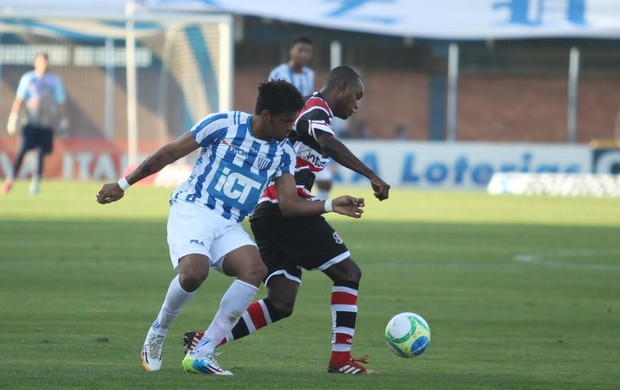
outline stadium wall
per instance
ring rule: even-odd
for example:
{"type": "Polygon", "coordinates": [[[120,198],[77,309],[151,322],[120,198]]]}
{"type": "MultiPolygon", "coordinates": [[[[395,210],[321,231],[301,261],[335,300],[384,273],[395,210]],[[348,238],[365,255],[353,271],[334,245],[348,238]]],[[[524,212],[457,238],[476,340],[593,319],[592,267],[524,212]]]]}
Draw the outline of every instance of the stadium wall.
{"type": "MultiPolygon", "coordinates": [[[[460,85],[457,139],[463,141],[513,142],[566,142],[566,80],[519,77],[478,77],[463,77],[460,85]]],[[[366,77],[366,94],[357,113],[349,121],[348,138],[395,139],[397,125],[403,125],[406,131],[404,137],[409,140],[428,140],[429,76],[417,73],[367,72],[366,77]],[[366,134],[359,134],[363,126],[366,134]]],[[[612,139],[615,118],[620,107],[620,79],[607,79],[593,78],[580,82],[580,97],[578,123],[578,142],[586,143],[594,139],[612,139]]],[[[74,136],[86,138],[103,138],[103,118],[100,101],[93,101],[89,88],[71,80],[71,76],[59,68],[57,72],[65,79],[69,93],[69,109],[74,136]]],[[[159,126],[156,116],[157,75],[145,73],[140,91],[152,100],[140,100],[140,121],[141,139],[162,139],[161,134],[150,130],[159,126]]],[[[243,70],[236,72],[234,82],[234,107],[253,113],[257,86],[265,78],[264,70],[243,70]]],[[[2,118],[7,117],[19,77],[27,68],[21,69],[5,68],[0,98],[3,103],[2,118]]],[[[125,93],[117,88],[116,97],[117,110],[115,120],[116,137],[122,138],[125,133],[125,93]]],[[[89,85],[97,82],[103,84],[105,75],[94,69],[89,77],[89,85]]],[[[123,85],[125,76],[119,70],[115,85],[123,85]]],[[[181,124],[179,112],[168,120],[181,124]]],[[[0,138],[7,137],[6,130],[3,125],[0,131],[0,138]]],[[[183,131],[178,126],[174,126],[174,131],[183,131]]],[[[324,77],[325,72],[318,74],[318,78],[324,77]]]]}
{"type": "MultiPolygon", "coordinates": [[[[539,142],[562,143],[567,142],[567,81],[564,77],[476,75],[463,75],[459,81],[457,141],[507,142],[539,142]]],[[[429,140],[429,102],[431,75],[419,72],[367,70],[360,68],[365,80],[366,94],[361,102],[359,111],[349,120],[348,133],[349,138],[397,139],[396,129],[398,125],[404,125],[404,138],[410,140],[429,140]],[[360,135],[361,127],[366,131],[360,135]]],[[[620,108],[620,77],[589,77],[581,80],[579,86],[579,102],[577,142],[587,143],[594,139],[613,139],[614,122],[620,108]]],[[[243,69],[236,69],[234,106],[249,111],[253,111],[257,84],[265,79],[269,69],[243,69]]],[[[326,72],[317,72],[317,80],[323,80],[326,72]]]]}

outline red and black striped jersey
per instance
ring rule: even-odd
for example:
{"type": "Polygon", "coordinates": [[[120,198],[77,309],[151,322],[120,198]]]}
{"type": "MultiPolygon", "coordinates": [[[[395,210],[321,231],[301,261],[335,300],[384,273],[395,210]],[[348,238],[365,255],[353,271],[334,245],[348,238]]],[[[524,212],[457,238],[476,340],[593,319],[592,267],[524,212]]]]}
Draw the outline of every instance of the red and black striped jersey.
{"type": "MultiPolygon", "coordinates": [[[[296,156],[295,178],[298,196],[308,199],[314,198],[311,192],[316,174],[326,168],[331,160],[323,151],[317,140],[317,134],[323,132],[335,135],[331,125],[333,114],[329,106],[320,93],[316,91],[307,101],[297,118],[288,139],[293,143],[296,156]]],[[[278,201],[273,181],[263,194],[253,216],[258,216],[268,212],[270,205],[277,205],[278,201]]]]}

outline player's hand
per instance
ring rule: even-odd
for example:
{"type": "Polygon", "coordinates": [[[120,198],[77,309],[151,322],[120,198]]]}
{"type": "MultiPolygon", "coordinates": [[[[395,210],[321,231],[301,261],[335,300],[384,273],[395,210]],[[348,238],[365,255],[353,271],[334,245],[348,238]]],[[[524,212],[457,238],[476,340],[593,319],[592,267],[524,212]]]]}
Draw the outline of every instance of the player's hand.
{"type": "Polygon", "coordinates": [[[380,178],[376,174],[370,178],[372,188],[374,192],[374,196],[381,201],[388,199],[389,195],[390,185],[385,182],[380,178]]]}
{"type": "Polygon", "coordinates": [[[351,196],[345,195],[336,198],[332,200],[332,205],[333,211],[337,213],[355,218],[360,218],[364,210],[362,209],[365,205],[363,198],[356,198],[351,196]]]}
{"type": "Polygon", "coordinates": [[[124,196],[124,192],[116,181],[113,183],[109,183],[104,185],[101,189],[96,195],[98,203],[103,204],[114,202],[120,200],[124,196]]]}
{"type": "Polygon", "coordinates": [[[17,133],[18,127],[18,122],[19,120],[18,115],[14,114],[10,114],[8,118],[7,125],[7,130],[10,135],[13,135],[17,133]]]}

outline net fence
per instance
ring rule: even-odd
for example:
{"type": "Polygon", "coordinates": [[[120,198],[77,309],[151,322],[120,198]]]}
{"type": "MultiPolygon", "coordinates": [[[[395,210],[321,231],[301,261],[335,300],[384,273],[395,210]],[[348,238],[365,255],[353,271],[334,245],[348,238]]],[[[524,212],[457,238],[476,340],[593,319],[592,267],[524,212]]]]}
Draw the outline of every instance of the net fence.
{"type": "MultiPolygon", "coordinates": [[[[5,123],[21,76],[31,69],[36,53],[45,52],[49,55],[50,70],[61,77],[67,94],[67,108],[71,125],[70,136],[91,139],[121,140],[127,138],[127,75],[126,68],[128,56],[125,40],[126,26],[122,21],[78,21],[69,19],[52,21],[20,20],[11,24],[5,19],[0,24],[0,123],[5,123]]],[[[150,141],[166,141],[178,135],[207,113],[225,109],[230,91],[224,90],[230,83],[231,59],[227,57],[229,43],[223,36],[221,22],[171,21],[143,21],[135,23],[135,55],[138,139],[150,141]]]]}

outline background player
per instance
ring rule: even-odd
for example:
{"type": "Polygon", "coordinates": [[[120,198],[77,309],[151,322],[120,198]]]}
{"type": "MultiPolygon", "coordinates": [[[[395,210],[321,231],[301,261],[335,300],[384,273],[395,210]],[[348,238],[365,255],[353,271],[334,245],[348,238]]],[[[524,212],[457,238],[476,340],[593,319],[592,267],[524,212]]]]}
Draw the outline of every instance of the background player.
{"type": "Polygon", "coordinates": [[[43,171],[45,156],[52,152],[54,131],[57,127],[62,136],[67,133],[69,124],[66,114],[65,101],[66,97],[61,78],[57,75],[48,71],[49,60],[46,53],[41,52],[36,55],[34,62],[34,70],[27,72],[21,77],[8,120],[7,127],[9,134],[16,134],[19,130],[19,121],[21,108],[25,107],[27,118],[25,125],[21,129],[21,145],[14,162],[12,171],[8,175],[0,190],[4,194],[8,194],[12,188],[14,179],[19,173],[25,154],[32,149],[37,149],[37,169],[31,180],[30,193],[34,195],[38,194],[43,171]]]}
{"type": "Polygon", "coordinates": [[[126,189],[133,184],[197,149],[203,147],[189,179],[174,190],[171,197],[168,224],[168,238],[171,260],[178,275],[171,282],[159,314],[147,333],[141,357],[144,368],[149,371],[157,371],[161,368],[163,343],[172,322],[205,279],[212,267],[236,278],[223,296],[219,309],[199,345],[183,359],[182,365],[185,371],[216,375],[232,375],[229,371],[222,370],[214,358],[214,349],[232,328],[253,298],[266,271],[256,247],[240,223],[254,208],[271,179],[275,178],[283,213],[297,216],[316,215],[332,210],[354,217],[361,217],[363,200],[346,196],[340,197],[331,202],[307,202],[297,197],[294,178],[295,154],[288,137],[295,115],[303,105],[303,99],[295,87],[287,82],[278,80],[261,84],[254,115],[237,111],[212,114],[197,123],[191,130],[149,156],[138,168],[117,183],[106,184],[97,195],[97,201],[103,205],[122,198],[126,189]]]}
{"type": "MultiPolygon", "coordinates": [[[[323,271],[332,281],[331,308],[333,321],[331,357],[327,372],[349,374],[375,374],[374,370],[368,370],[359,363],[366,363],[365,358],[355,360],[350,356],[357,315],[357,299],[361,270],[351,258],[350,253],[337,232],[320,216],[285,218],[278,198],[279,188],[270,185],[250,220],[253,233],[268,271],[265,281],[267,288],[267,298],[252,303],[224,342],[246,336],[265,326],[291,315],[301,281],[302,269],[323,271]]],[[[343,166],[363,175],[369,179],[375,195],[380,201],[388,198],[390,186],[360,160],[343,144],[335,138],[329,122],[334,115],[345,120],[357,110],[357,102],[364,96],[364,85],[360,76],[349,66],[339,66],[330,72],[321,90],[308,99],[295,124],[294,130],[289,137],[294,143],[297,159],[295,176],[299,196],[310,200],[314,175],[326,166],[330,157],[343,166]]],[[[189,332],[185,336],[185,344],[194,345],[202,335],[189,332]]]]}
{"type": "Polygon", "coordinates": [[[287,81],[295,85],[300,92],[304,97],[310,95],[314,92],[315,74],[313,70],[308,66],[312,58],[314,46],[313,41],[308,36],[300,36],[293,39],[289,52],[289,61],[276,66],[270,73],[268,77],[269,81],[278,79],[287,81]]]}
{"type": "MultiPolygon", "coordinates": [[[[308,66],[312,58],[314,46],[312,39],[306,36],[300,36],[293,39],[289,52],[289,61],[279,65],[270,72],[268,79],[280,79],[288,81],[297,87],[304,97],[310,96],[314,92],[315,74],[313,70],[308,66]]],[[[332,187],[332,174],[330,169],[325,169],[316,175],[315,181],[316,189],[315,194],[318,199],[325,200],[329,197],[329,193],[332,187]]]]}

